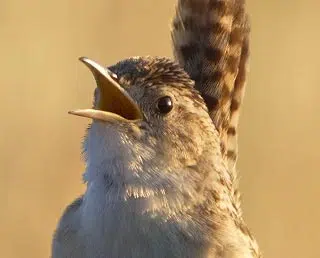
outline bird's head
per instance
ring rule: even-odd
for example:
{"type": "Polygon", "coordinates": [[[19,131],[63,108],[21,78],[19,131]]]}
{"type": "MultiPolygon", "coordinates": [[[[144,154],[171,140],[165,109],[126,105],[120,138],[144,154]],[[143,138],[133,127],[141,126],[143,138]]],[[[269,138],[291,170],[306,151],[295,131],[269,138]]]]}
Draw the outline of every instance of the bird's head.
{"type": "Polygon", "coordinates": [[[71,111],[72,114],[93,119],[84,142],[84,150],[87,161],[87,171],[84,178],[89,182],[98,179],[103,181],[107,184],[119,187],[125,187],[128,195],[144,196],[171,192],[182,192],[187,195],[195,194],[214,168],[213,161],[219,153],[219,138],[208,112],[205,104],[199,93],[194,87],[194,83],[180,66],[166,58],[138,57],[124,60],[110,67],[106,68],[87,58],[79,59],[88,66],[96,79],[97,87],[95,91],[93,108],[71,111]]]}

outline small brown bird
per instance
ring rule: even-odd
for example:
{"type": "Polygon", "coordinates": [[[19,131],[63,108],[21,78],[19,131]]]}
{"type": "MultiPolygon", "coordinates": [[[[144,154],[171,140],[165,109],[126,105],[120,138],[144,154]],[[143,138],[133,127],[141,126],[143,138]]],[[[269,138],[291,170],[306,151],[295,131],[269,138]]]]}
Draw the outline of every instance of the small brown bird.
{"type": "Polygon", "coordinates": [[[84,177],[87,184],[87,191],[66,208],[53,238],[52,258],[111,257],[174,257],[251,258],[262,257],[257,245],[242,219],[234,166],[236,158],[235,136],[239,106],[243,95],[245,68],[247,53],[247,20],[242,2],[227,0],[182,0],[178,3],[177,14],[173,23],[173,38],[176,57],[179,63],[161,57],[144,57],[130,58],[106,68],[87,58],[80,58],[91,70],[97,82],[93,108],[71,111],[75,115],[91,118],[92,122],[88,130],[84,143],[84,151],[87,165],[84,177]]]}

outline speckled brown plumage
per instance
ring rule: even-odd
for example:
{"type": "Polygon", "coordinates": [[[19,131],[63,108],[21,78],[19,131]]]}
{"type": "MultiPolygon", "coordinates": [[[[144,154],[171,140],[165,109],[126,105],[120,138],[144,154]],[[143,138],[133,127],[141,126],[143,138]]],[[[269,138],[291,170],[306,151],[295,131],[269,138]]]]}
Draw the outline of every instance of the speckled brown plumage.
{"type": "MultiPolygon", "coordinates": [[[[92,257],[144,257],[237,258],[260,258],[259,250],[238,209],[232,192],[233,182],[221,152],[219,135],[210,117],[205,103],[188,74],[175,63],[166,58],[148,57],[126,59],[108,68],[114,73],[114,77],[134,100],[144,115],[141,119],[129,121],[111,120],[106,122],[93,120],[84,143],[84,151],[87,164],[84,178],[87,183],[87,189],[83,196],[77,199],[65,210],[54,236],[52,258],[71,257],[77,258],[92,257]],[[160,114],[155,103],[164,96],[171,96],[175,106],[169,114],[160,114]]],[[[95,95],[95,109],[103,96],[99,89],[95,95]]]]}
{"type": "Polygon", "coordinates": [[[238,156],[237,133],[237,129],[240,111],[245,89],[249,51],[249,34],[250,26],[248,16],[246,12],[244,0],[179,0],[177,5],[176,12],[172,24],[172,36],[173,48],[175,57],[178,61],[195,81],[196,87],[201,93],[207,105],[211,117],[220,134],[221,140],[221,151],[228,164],[231,181],[230,190],[233,194],[235,208],[237,211],[237,217],[236,222],[246,238],[253,243],[253,252],[256,257],[260,255],[259,250],[250,232],[244,224],[241,216],[240,195],[238,187],[238,180],[237,171],[235,165],[238,156]]]}
{"type": "Polygon", "coordinates": [[[240,197],[238,189],[238,182],[235,164],[237,157],[238,148],[237,143],[237,128],[240,108],[245,90],[247,60],[249,55],[249,23],[245,8],[245,0],[179,0],[177,5],[176,12],[172,24],[172,37],[174,53],[176,58],[196,83],[196,87],[201,93],[208,107],[210,115],[221,136],[221,150],[224,157],[227,160],[233,182],[234,194],[240,212],[240,197]]]}
{"type": "Polygon", "coordinates": [[[87,58],[86,63],[94,75],[98,86],[95,92],[93,109],[72,112],[93,119],[84,141],[86,168],[84,179],[87,184],[86,192],[66,208],[53,237],[52,258],[152,257],[193,258],[260,258],[261,254],[255,240],[243,219],[238,197],[234,164],[236,157],[236,130],[239,109],[243,95],[248,52],[247,25],[243,2],[199,0],[180,0],[172,35],[179,64],[167,58],[157,57],[135,57],[121,61],[107,69],[87,58]],[[170,98],[171,108],[165,112],[157,105],[162,98],[170,98]],[[128,118],[125,111],[136,110],[135,116],[128,118]],[[113,104],[103,106],[101,102],[113,104]]]}

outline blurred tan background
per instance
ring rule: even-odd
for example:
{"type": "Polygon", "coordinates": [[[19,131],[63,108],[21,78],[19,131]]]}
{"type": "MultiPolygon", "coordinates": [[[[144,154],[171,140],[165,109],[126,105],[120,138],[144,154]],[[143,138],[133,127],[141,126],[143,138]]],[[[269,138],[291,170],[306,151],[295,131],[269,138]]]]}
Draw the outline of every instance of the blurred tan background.
{"type": "MultiPolygon", "coordinates": [[[[76,59],[84,54],[107,65],[131,55],[160,55],[171,56],[169,22],[173,13],[175,0],[150,1],[106,0],[60,0],[50,1],[0,0],[0,115],[2,121],[0,127],[0,212],[0,258],[38,258],[49,257],[52,233],[64,207],[84,190],[81,177],[84,166],[80,156],[80,142],[88,120],[67,116],[68,109],[90,106],[94,81],[89,71],[76,59]]],[[[319,169],[320,93],[320,32],[319,0],[271,0],[267,1],[247,0],[252,20],[252,48],[251,69],[241,121],[239,170],[242,176],[241,186],[243,194],[245,217],[256,236],[266,257],[315,258],[320,256],[319,242],[320,238],[320,173],[319,169]]]]}

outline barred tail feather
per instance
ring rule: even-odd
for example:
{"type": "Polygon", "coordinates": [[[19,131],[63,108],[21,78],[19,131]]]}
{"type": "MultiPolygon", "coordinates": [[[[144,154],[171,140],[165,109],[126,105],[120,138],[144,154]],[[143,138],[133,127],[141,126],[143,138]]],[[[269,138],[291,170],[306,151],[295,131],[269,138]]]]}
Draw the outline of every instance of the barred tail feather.
{"type": "Polygon", "coordinates": [[[237,131],[240,109],[245,89],[247,59],[249,55],[248,49],[249,35],[249,22],[246,13],[244,0],[179,0],[176,8],[176,12],[172,24],[172,38],[174,55],[177,60],[184,68],[195,82],[197,88],[201,93],[207,105],[211,117],[221,137],[221,151],[229,167],[230,176],[234,183],[234,196],[240,211],[240,202],[237,187],[237,175],[235,165],[238,153],[237,140],[237,131]]]}

